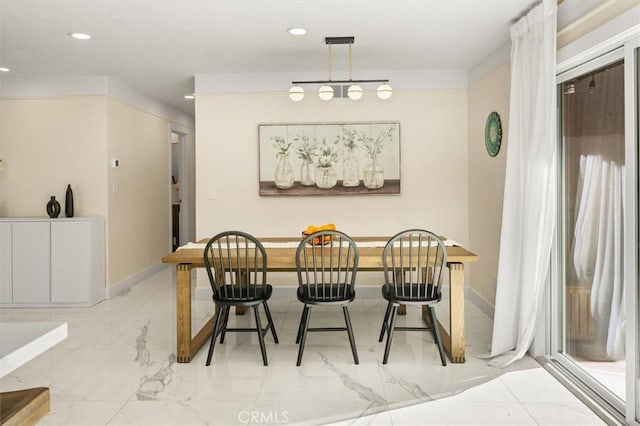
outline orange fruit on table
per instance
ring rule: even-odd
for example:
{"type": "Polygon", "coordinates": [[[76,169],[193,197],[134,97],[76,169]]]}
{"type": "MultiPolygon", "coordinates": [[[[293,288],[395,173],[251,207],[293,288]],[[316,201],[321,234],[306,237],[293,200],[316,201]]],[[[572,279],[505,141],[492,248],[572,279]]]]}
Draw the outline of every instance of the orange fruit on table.
{"type": "MultiPolygon", "coordinates": [[[[313,234],[313,233],[321,231],[336,230],[336,225],[332,223],[328,223],[321,226],[310,225],[303,231],[303,235],[306,236],[313,234]]],[[[325,235],[324,238],[320,237],[313,238],[313,243],[317,245],[324,244],[328,244],[332,239],[330,235],[325,235]]]]}

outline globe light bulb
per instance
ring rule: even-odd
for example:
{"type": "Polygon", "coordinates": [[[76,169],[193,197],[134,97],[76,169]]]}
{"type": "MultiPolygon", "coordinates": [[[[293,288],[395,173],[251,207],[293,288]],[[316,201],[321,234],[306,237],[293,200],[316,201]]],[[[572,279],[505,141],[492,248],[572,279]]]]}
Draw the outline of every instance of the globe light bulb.
{"type": "Polygon", "coordinates": [[[363,95],[363,90],[361,86],[354,84],[355,85],[351,85],[348,89],[348,97],[353,100],[359,100],[363,95]]]}
{"type": "Polygon", "coordinates": [[[381,84],[377,89],[377,95],[380,99],[384,100],[389,99],[392,95],[392,87],[387,84],[381,84]]]}
{"type": "Polygon", "coordinates": [[[331,100],[333,98],[334,92],[332,87],[327,85],[325,85],[320,87],[318,92],[320,99],[324,100],[325,101],[331,100]]]}
{"type": "Polygon", "coordinates": [[[302,87],[298,86],[292,86],[290,90],[289,91],[289,96],[292,101],[297,102],[301,101],[304,97],[304,90],[302,87]]]}

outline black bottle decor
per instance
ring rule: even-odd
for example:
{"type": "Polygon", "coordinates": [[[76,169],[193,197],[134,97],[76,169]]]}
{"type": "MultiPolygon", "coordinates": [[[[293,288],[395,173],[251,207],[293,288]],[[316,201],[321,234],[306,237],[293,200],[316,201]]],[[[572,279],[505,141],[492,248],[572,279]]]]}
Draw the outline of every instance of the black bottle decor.
{"type": "Polygon", "coordinates": [[[46,208],[48,214],[50,218],[56,218],[59,216],[61,209],[59,202],[56,200],[55,196],[51,196],[51,200],[47,203],[46,208]]]}
{"type": "Polygon", "coordinates": [[[67,187],[66,191],[65,200],[65,216],[69,218],[73,217],[74,215],[74,208],[73,193],[70,184],[67,187]]]}

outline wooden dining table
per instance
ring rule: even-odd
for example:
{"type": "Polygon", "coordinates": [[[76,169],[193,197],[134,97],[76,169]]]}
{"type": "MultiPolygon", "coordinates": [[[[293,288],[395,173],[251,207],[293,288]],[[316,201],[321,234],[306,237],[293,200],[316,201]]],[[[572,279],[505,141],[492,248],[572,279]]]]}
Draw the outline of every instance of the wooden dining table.
{"type": "MultiPolygon", "coordinates": [[[[203,259],[204,245],[209,239],[203,239],[197,243],[185,246],[163,257],[162,262],[176,265],[177,341],[177,362],[182,363],[189,363],[204,343],[208,341],[213,331],[215,316],[211,317],[193,337],[192,334],[192,309],[191,272],[193,268],[204,267],[203,259]]],[[[447,247],[447,263],[450,289],[449,302],[449,331],[438,321],[444,347],[449,359],[454,363],[465,363],[464,285],[464,262],[478,262],[478,256],[461,245],[452,245],[447,247]]],[[[288,243],[301,241],[299,237],[271,237],[258,239],[265,245],[267,256],[267,270],[274,272],[295,272],[295,246],[288,243]]],[[[359,248],[359,271],[383,271],[382,256],[383,245],[369,246],[376,242],[386,242],[388,237],[373,236],[353,237],[356,243],[363,243],[359,248]]],[[[422,307],[422,317],[428,322],[427,307],[422,307]]]]}

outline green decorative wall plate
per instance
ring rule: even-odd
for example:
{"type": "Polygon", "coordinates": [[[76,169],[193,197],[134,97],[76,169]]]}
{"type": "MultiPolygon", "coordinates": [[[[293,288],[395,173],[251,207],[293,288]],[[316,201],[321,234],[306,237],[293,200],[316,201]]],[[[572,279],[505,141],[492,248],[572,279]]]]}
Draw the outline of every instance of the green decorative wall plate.
{"type": "Polygon", "coordinates": [[[485,128],[485,143],[487,151],[491,157],[495,157],[498,153],[500,149],[502,138],[502,130],[500,117],[498,113],[494,111],[490,113],[486,121],[485,128]]]}

